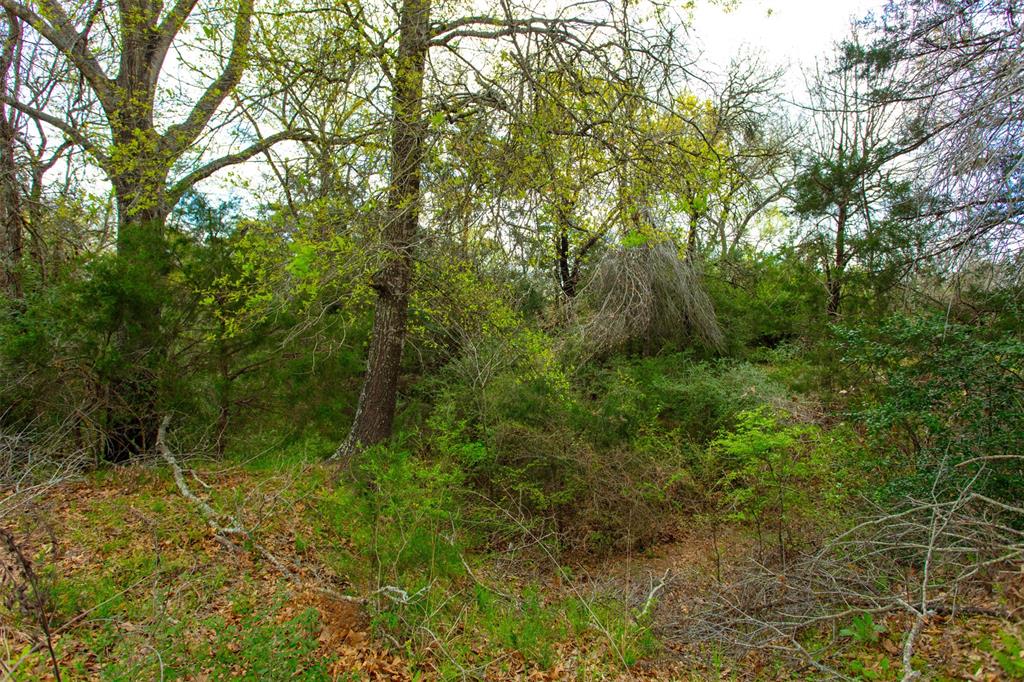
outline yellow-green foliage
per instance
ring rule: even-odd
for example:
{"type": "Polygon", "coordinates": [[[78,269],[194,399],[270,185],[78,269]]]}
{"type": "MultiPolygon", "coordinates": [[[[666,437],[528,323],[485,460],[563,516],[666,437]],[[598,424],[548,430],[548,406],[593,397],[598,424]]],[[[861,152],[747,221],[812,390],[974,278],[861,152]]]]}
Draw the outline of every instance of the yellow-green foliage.
{"type": "Polygon", "coordinates": [[[341,282],[347,287],[344,296],[337,297],[344,304],[338,309],[350,318],[371,301],[372,293],[364,273],[369,264],[365,253],[349,235],[334,235],[324,239],[311,239],[299,234],[288,240],[283,240],[274,222],[244,221],[236,229],[231,245],[231,270],[217,278],[209,288],[201,292],[201,302],[210,314],[220,322],[222,335],[229,337],[257,327],[271,318],[284,312],[303,312],[328,292],[335,292],[341,282]]]}
{"type": "Polygon", "coordinates": [[[481,276],[470,263],[453,258],[433,258],[429,264],[417,263],[417,278],[422,284],[413,293],[410,330],[412,341],[417,346],[453,361],[467,382],[481,389],[502,373],[514,370],[518,382],[543,381],[555,391],[564,395],[568,390],[567,380],[557,356],[553,340],[541,331],[528,324],[509,302],[510,294],[506,288],[481,276]]]}

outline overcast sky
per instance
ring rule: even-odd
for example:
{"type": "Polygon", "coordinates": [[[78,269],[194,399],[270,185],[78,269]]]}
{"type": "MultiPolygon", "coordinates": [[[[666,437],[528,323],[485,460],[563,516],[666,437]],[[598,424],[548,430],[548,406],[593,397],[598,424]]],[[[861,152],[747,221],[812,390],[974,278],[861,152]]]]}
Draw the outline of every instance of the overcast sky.
{"type": "Polygon", "coordinates": [[[799,66],[813,62],[815,57],[828,52],[832,44],[846,35],[849,29],[851,17],[861,18],[870,12],[879,11],[884,4],[884,0],[741,0],[735,9],[726,11],[705,0],[699,0],[694,20],[694,31],[704,50],[705,57],[723,67],[739,51],[746,48],[764,51],[770,64],[791,67],[799,83],[799,66]]]}
{"type": "MultiPolygon", "coordinates": [[[[886,0],[739,0],[735,8],[727,11],[709,0],[699,0],[694,14],[693,33],[703,51],[701,65],[708,68],[723,67],[739,52],[748,50],[764,52],[767,65],[787,67],[785,83],[791,97],[799,99],[804,87],[804,79],[800,67],[813,63],[814,59],[829,52],[833,43],[847,35],[852,17],[862,18],[871,11],[880,11],[886,0]]],[[[215,195],[234,193],[229,175],[249,176],[262,166],[255,162],[242,165],[203,183],[202,189],[215,195]]],[[[560,0],[550,0],[556,7],[560,0]]]]}

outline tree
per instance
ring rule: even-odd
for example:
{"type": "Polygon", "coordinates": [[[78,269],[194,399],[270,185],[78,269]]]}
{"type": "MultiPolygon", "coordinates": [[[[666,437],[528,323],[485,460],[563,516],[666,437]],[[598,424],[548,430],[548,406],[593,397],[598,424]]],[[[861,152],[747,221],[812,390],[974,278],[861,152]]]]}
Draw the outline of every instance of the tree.
{"type": "Polygon", "coordinates": [[[721,260],[735,257],[738,248],[751,234],[754,223],[774,204],[785,196],[793,177],[793,166],[797,153],[796,132],[785,114],[778,88],[781,72],[766,69],[755,57],[744,57],[730,64],[724,84],[716,89],[713,108],[717,113],[719,135],[727,140],[725,155],[720,158],[721,171],[714,186],[705,215],[705,242],[700,250],[715,252],[721,260]]]}
{"type": "MultiPolygon", "coordinates": [[[[70,83],[68,70],[35,32],[26,29],[22,20],[12,12],[4,11],[4,36],[0,70],[0,144],[3,150],[0,166],[3,200],[0,211],[3,228],[0,279],[5,280],[7,293],[14,299],[20,298],[27,264],[22,257],[25,252],[39,281],[46,281],[58,270],[66,252],[65,235],[55,234],[49,227],[53,196],[67,197],[77,190],[79,164],[73,161],[73,143],[66,139],[52,139],[44,123],[9,105],[7,101],[19,101],[38,111],[61,105],[59,89],[60,83],[70,83]],[[64,171],[62,183],[50,183],[46,176],[57,167],[64,171]]],[[[68,120],[80,121],[83,111],[70,106],[65,113],[68,120]]],[[[81,100],[79,83],[66,92],[75,100],[81,100]]]]}
{"type": "Polygon", "coordinates": [[[568,76],[566,72],[557,72],[535,76],[544,90],[531,92],[529,114],[522,119],[516,146],[528,151],[519,178],[540,202],[541,210],[539,229],[550,232],[540,236],[551,245],[556,280],[561,294],[571,301],[579,292],[583,267],[612,227],[618,215],[615,207],[601,201],[600,194],[607,191],[613,163],[609,124],[595,125],[595,120],[608,120],[610,104],[616,100],[616,83],[568,76]],[[566,117],[566,108],[584,114],[566,117]]]}
{"type": "Polygon", "coordinates": [[[456,108],[455,102],[475,102],[493,106],[516,96],[501,97],[501,84],[486,67],[476,66],[465,54],[462,47],[503,41],[504,53],[520,75],[520,82],[535,83],[537,55],[556,59],[561,65],[584,64],[610,78],[616,70],[611,54],[634,54],[645,32],[634,27],[632,35],[617,23],[627,20],[613,3],[601,3],[590,17],[580,15],[578,6],[551,17],[533,15],[503,1],[494,12],[434,20],[428,0],[405,0],[397,12],[398,38],[396,62],[388,64],[388,37],[393,31],[367,29],[365,9],[357,4],[352,11],[357,30],[383,36],[374,52],[386,57],[380,62],[391,83],[390,103],[392,120],[389,183],[381,235],[385,261],[374,279],[377,301],[366,373],[352,429],[335,456],[348,457],[362,446],[377,443],[390,434],[396,406],[399,370],[406,333],[412,266],[420,236],[418,224],[424,197],[421,181],[428,124],[436,113],[442,118],[456,108]],[[450,85],[450,89],[430,94],[439,100],[430,111],[424,109],[424,82],[429,79],[432,85],[450,85]],[[432,50],[449,57],[450,61],[427,59],[432,50]]]}
{"type": "MultiPolygon", "coordinates": [[[[552,273],[560,296],[571,302],[579,293],[585,268],[607,240],[621,214],[614,200],[615,157],[623,153],[621,130],[614,122],[615,109],[627,94],[623,83],[579,68],[561,67],[538,58],[516,101],[508,103],[508,124],[494,132],[493,153],[483,155],[492,164],[496,156],[504,174],[494,178],[484,201],[498,201],[510,194],[515,204],[496,214],[497,220],[511,220],[510,213],[529,216],[530,224],[525,226],[526,240],[533,244],[544,272],[552,273]]],[[[474,148],[463,149],[460,159],[474,155],[474,148]]],[[[507,77],[513,80],[518,76],[513,71],[507,77]]]]}
{"type": "Polygon", "coordinates": [[[845,47],[846,64],[863,72],[888,74],[887,86],[865,94],[870,101],[902,107],[901,147],[915,153],[919,171],[931,195],[942,199],[929,210],[930,219],[944,224],[944,238],[936,240],[928,249],[934,254],[962,251],[987,244],[997,251],[1019,249],[1019,226],[1024,212],[1024,110],[1021,93],[1024,88],[1024,75],[1019,62],[1024,46],[1024,12],[1018,0],[892,0],[877,19],[863,22],[871,31],[867,40],[851,39],[845,47]]]}
{"type": "MultiPolygon", "coordinates": [[[[118,212],[117,253],[120,260],[118,302],[112,320],[122,359],[104,379],[112,399],[108,425],[108,458],[118,461],[153,445],[157,426],[154,382],[168,342],[160,321],[166,295],[164,281],[171,268],[165,234],[166,216],[190,187],[228,165],[241,163],[282,140],[310,138],[307,132],[286,129],[260,139],[238,151],[204,161],[194,153],[196,142],[215,129],[215,117],[240,83],[251,61],[254,0],[238,0],[226,9],[231,26],[228,53],[217,58],[217,72],[195,101],[187,103],[177,123],[164,122],[163,112],[177,108],[161,94],[160,81],[168,57],[187,25],[205,21],[192,18],[199,0],[178,0],[171,8],[150,0],[125,0],[112,7],[104,3],[82,6],[57,0],[0,0],[0,8],[46,41],[73,73],[62,102],[49,102],[45,109],[19,99],[16,92],[2,94],[5,104],[62,134],[99,166],[112,185],[118,212]],[[79,81],[86,86],[81,94],[73,89],[79,81]]],[[[211,24],[202,24],[208,36],[215,36],[218,30],[211,24]]]]}
{"type": "Polygon", "coordinates": [[[393,79],[392,110],[391,167],[383,239],[387,251],[385,264],[374,277],[373,287],[378,294],[365,378],[351,431],[340,452],[350,453],[360,444],[373,444],[390,435],[397,397],[397,385],[406,332],[414,248],[419,223],[421,173],[426,127],[422,112],[426,57],[431,37],[430,0],[404,0],[399,15],[399,44],[393,79]]]}
{"type": "MultiPolygon", "coordinates": [[[[18,180],[18,166],[16,160],[16,113],[8,110],[4,102],[0,100],[0,291],[15,299],[20,298],[22,291],[20,272],[23,237],[25,229],[21,203],[21,192],[18,180]]],[[[21,40],[21,23],[17,16],[6,12],[6,28],[3,43],[0,47],[0,93],[7,94],[13,90],[12,76],[18,56],[21,40]]]]}
{"type": "Polygon", "coordinates": [[[851,69],[819,69],[811,82],[812,144],[793,186],[793,209],[798,216],[813,222],[809,245],[817,254],[824,272],[827,316],[833,321],[839,319],[849,267],[856,260],[867,264],[872,251],[877,252],[890,233],[907,226],[917,214],[915,193],[905,174],[907,167],[899,165],[900,152],[894,136],[897,120],[894,107],[867,102],[866,93],[880,84],[851,69]]]}

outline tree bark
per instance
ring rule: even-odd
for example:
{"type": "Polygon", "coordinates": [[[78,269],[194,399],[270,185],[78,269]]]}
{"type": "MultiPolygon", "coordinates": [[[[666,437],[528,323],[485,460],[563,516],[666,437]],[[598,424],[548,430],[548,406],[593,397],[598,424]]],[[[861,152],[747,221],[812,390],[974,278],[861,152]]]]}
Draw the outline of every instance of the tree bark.
{"type": "Polygon", "coordinates": [[[842,202],[839,207],[836,225],[836,234],[834,260],[832,267],[826,270],[827,276],[826,284],[828,297],[826,313],[830,322],[837,322],[840,316],[842,297],[842,281],[847,259],[845,244],[845,235],[848,212],[846,203],[842,202]]]}
{"type": "Polygon", "coordinates": [[[430,0],[404,0],[400,12],[399,44],[392,99],[391,175],[383,237],[388,260],[374,278],[373,286],[378,294],[365,376],[353,424],[347,437],[334,456],[349,458],[362,447],[378,443],[391,435],[396,407],[398,382],[407,326],[408,310],[413,268],[413,252],[417,235],[421,197],[421,168],[424,152],[426,128],[422,115],[423,84],[430,31],[430,0]]]}
{"type": "MultiPolygon", "coordinates": [[[[0,101],[0,291],[13,299],[20,299],[22,295],[21,274],[20,270],[25,226],[21,202],[21,190],[17,176],[18,167],[15,156],[15,145],[16,133],[12,112],[0,101]]],[[[0,56],[0,94],[8,96],[10,72],[15,63],[21,38],[21,22],[12,12],[6,12],[7,34],[0,56]]]]}
{"type": "Polygon", "coordinates": [[[694,263],[698,257],[698,250],[699,246],[698,235],[698,225],[700,218],[699,212],[695,210],[691,210],[688,214],[689,222],[689,228],[687,237],[686,258],[690,263],[694,263]]]}
{"type": "Polygon", "coordinates": [[[25,226],[21,203],[21,192],[17,178],[17,166],[14,154],[14,131],[4,110],[0,106],[0,291],[13,299],[20,299],[22,295],[21,268],[24,230],[25,226]]]}

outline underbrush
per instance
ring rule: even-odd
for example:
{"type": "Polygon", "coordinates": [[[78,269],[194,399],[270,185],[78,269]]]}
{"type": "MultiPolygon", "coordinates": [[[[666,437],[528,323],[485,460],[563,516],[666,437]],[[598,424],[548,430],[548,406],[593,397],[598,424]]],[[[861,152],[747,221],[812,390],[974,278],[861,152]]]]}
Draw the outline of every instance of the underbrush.
{"type": "MultiPolygon", "coordinates": [[[[580,674],[602,676],[620,670],[656,650],[645,615],[618,601],[616,594],[566,594],[546,582],[543,570],[532,578],[500,569],[496,558],[472,550],[480,541],[472,518],[466,514],[468,487],[449,466],[426,462],[392,447],[369,452],[352,479],[331,467],[297,460],[291,466],[269,470],[258,459],[246,464],[199,464],[187,478],[216,511],[237,519],[252,531],[249,538],[217,537],[163,469],[139,466],[88,476],[84,482],[55,487],[26,514],[18,517],[13,533],[39,577],[62,679],[338,680],[343,679],[514,679],[528,671],[545,671],[563,665],[569,651],[578,653],[580,674]]],[[[52,671],[35,615],[10,602],[0,609],[0,640],[5,645],[4,668],[17,671],[15,679],[47,679],[52,671]]]]}
{"type": "MultiPolygon", "coordinates": [[[[511,510],[537,533],[553,533],[560,550],[604,553],[644,547],[671,535],[680,516],[701,513],[709,507],[707,487],[729,467],[724,461],[719,472],[709,475],[708,443],[737,426],[746,412],[762,409],[784,421],[795,421],[806,410],[766,368],[738,361],[696,361],[680,353],[655,357],[613,359],[574,378],[567,389],[511,372],[492,377],[485,387],[468,387],[454,377],[436,379],[421,388],[430,398],[418,401],[434,405],[417,437],[405,441],[425,461],[443,461],[463,474],[466,486],[488,506],[511,510]]],[[[507,528],[491,530],[492,542],[507,542],[507,528]]]]}
{"type": "Polygon", "coordinates": [[[644,619],[648,616],[618,601],[614,594],[561,594],[548,583],[569,576],[556,558],[557,544],[528,518],[515,516],[512,510],[495,506],[471,487],[455,460],[424,461],[396,445],[369,450],[353,473],[356,485],[336,487],[320,500],[317,544],[339,537],[347,549],[332,557],[334,569],[349,576],[369,597],[372,626],[415,666],[431,667],[440,679],[511,678],[524,669],[549,670],[564,658],[567,648],[584,647],[593,658],[588,665],[611,670],[631,665],[657,648],[644,619]],[[497,533],[511,541],[498,556],[489,550],[497,533]],[[521,555],[523,562],[517,569],[496,570],[496,561],[515,563],[521,555]]]}
{"type": "Polygon", "coordinates": [[[236,537],[214,531],[167,470],[149,463],[103,468],[26,498],[7,524],[34,569],[35,587],[8,570],[23,594],[1,608],[6,664],[27,679],[44,679],[52,666],[49,644],[65,679],[342,679],[360,669],[353,679],[519,679],[533,675],[590,679],[636,673],[638,663],[660,660],[684,640],[705,646],[699,677],[742,664],[765,678],[784,679],[811,662],[860,679],[894,679],[937,658],[932,642],[946,631],[1004,677],[1018,676],[1019,631],[1003,614],[1020,588],[1007,578],[1020,524],[1008,516],[1018,481],[1019,343],[979,341],[977,329],[948,327],[950,348],[933,343],[938,328],[928,321],[892,321],[887,343],[857,330],[839,331],[846,364],[833,366],[829,387],[856,384],[857,392],[833,391],[828,418],[807,391],[822,382],[823,367],[785,345],[760,353],[761,364],[734,360],[698,361],[686,354],[610,358],[571,375],[550,366],[542,372],[511,365],[474,383],[460,366],[441,371],[414,385],[398,437],[365,451],[345,470],[324,462],[337,440],[314,427],[238,441],[221,460],[186,460],[186,482],[218,515],[247,529],[236,537]],[[953,594],[994,614],[984,626],[950,617],[938,629],[930,605],[953,594]],[[658,549],[683,538],[701,543],[684,565],[655,570],[658,549]],[[584,581],[585,567],[627,558],[627,578],[584,581]],[[903,661],[903,644],[915,626],[920,630],[908,664],[903,661]],[[984,595],[985,586],[1007,591],[996,599],[984,595]],[[1002,534],[981,522],[998,517],[1002,534]]]}
{"type": "MultiPolygon", "coordinates": [[[[259,565],[243,548],[233,553],[219,543],[196,510],[179,494],[169,476],[161,470],[134,468],[58,487],[20,518],[14,532],[39,577],[63,679],[133,680],[138,679],[331,679],[316,640],[321,625],[316,610],[290,608],[293,598],[286,581],[259,565]]],[[[280,473],[262,480],[245,473],[201,468],[196,475],[216,508],[244,511],[251,522],[262,516],[251,507],[261,502],[281,511],[268,493],[288,478],[280,473]]],[[[50,670],[34,614],[8,609],[0,620],[9,664],[17,679],[46,679],[50,670]]],[[[290,520],[285,517],[263,532],[278,534],[290,520]]]]}

